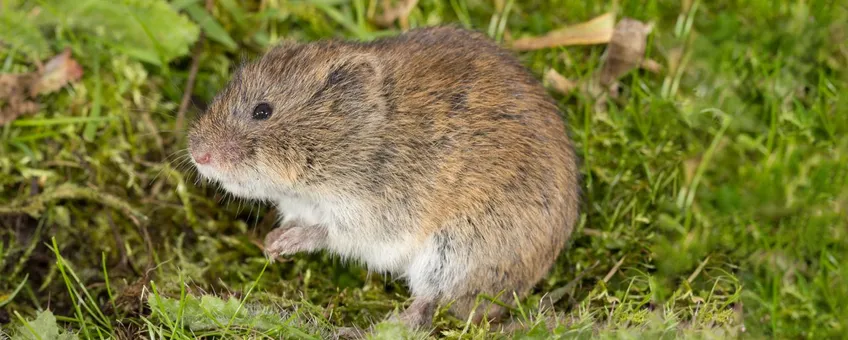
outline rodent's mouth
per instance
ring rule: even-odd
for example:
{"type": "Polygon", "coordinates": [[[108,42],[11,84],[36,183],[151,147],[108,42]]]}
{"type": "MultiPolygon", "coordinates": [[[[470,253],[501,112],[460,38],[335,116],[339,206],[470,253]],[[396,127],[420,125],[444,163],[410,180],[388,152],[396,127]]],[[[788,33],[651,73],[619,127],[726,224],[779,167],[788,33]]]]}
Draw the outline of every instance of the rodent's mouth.
{"type": "Polygon", "coordinates": [[[195,162],[195,167],[203,178],[209,181],[220,185],[229,191],[233,191],[229,189],[240,187],[238,178],[240,177],[236,174],[232,174],[228,171],[221,169],[217,169],[217,167],[208,165],[200,165],[195,162]]]}
{"type": "Polygon", "coordinates": [[[221,186],[228,192],[240,198],[265,200],[273,197],[269,191],[271,185],[261,178],[265,178],[258,169],[251,168],[233,169],[221,169],[208,165],[202,165],[195,162],[195,166],[202,177],[221,186]]]}

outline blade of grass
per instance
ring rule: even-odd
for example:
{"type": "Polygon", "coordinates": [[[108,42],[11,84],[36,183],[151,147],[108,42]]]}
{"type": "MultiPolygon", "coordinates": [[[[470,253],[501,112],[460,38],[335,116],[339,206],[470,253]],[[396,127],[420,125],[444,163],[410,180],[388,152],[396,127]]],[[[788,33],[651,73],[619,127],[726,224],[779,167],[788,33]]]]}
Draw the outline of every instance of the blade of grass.
{"type": "Polygon", "coordinates": [[[227,326],[225,328],[224,333],[228,332],[234,321],[243,307],[244,304],[247,300],[254,289],[258,284],[263,275],[267,268],[270,263],[270,261],[266,259],[265,263],[257,278],[253,282],[243,298],[242,299],[238,307],[228,322],[227,326]]]}
{"type": "MultiPolygon", "coordinates": [[[[118,310],[115,303],[115,299],[111,289],[110,281],[107,269],[106,262],[106,256],[103,251],[101,254],[101,261],[105,284],[106,289],[109,299],[110,303],[112,306],[113,311],[117,312],[118,310]]],[[[121,244],[117,246],[122,246],[121,244]]]]}
{"type": "Polygon", "coordinates": [[[10,140],[10,143],[21,143],[38,140],[48,138],[61,136],[63,134],[58,131],[49,131],[51,132],[46,132],[30,134],[27,134],[21,137],[17,137],[10,140]]]}
{"type": "MultiPolygon", "coordinates": [[[[163,306],[161,297],[156,286],[155,282],[151,280],[150,283],[151,290],[153,294],[155,301],[156,299],[157,308],[161,308],[163,306]]],[[[177,329],[175,323],[171,321],[169,317],[167,312],[163,310],[157,310],[157,314],[161,316],[166,325],[173,330],[177,329]]],[[[151,309],[155,308],[151,305],[151,309]]]]}
{"type": "Polygon", "coordinates": [[[14,311],[15,315],[24,326],[35,338],[39,340],[43,340],[41,336],[36,331],[19,313],[18,311],[14,311]]]}
{"type": "Polygon", "coordinates": [[[687,194],[683,206],[685,213],[685,221],[683,225],[686,230],[690,230],[691,225],[692,211],[691,207],[694,201],[695,194],[707,168],[711,163],[713,155],[718,147],[719,142],[732,121],[732,117],[731,117],[716,109],[717,110],[707,110],[714,112],[721,113],[722,124],[703,156],[699,164],[693,177],[691,185],[687,189],[687,194]]]}
{"type": "Polygon", "coordinates": [[[28,274],[27,274],[11,293],[7,296],[5,300],[1,301],[0,302],[0,307],[2,307],[9,303],[14,299],[24,286],[27,282],[28,278],[28,274]]]}
{"type": "Polygon", "coordinates": [[[248,15],[242,7],[234,0],[219,0],[218,3],[223,7],[225,12],[231,17],[240,28],[245,28],[249,26],[248,19],[248,15]]]}
{"type": "Polygon", "coordinates": [[[25,269],[28,260],[31,256],[40,242],[41,238],[41,234],[47,221],[48,220],[44,218],[40,218],[39,223],[36,228],[27,247],[24,252],[19,258],[18,262],[12,270],[11,273],[6,273],[10,276],[7,277],[17,277],[17,275],[25,269]]]}
{"type": "Polygon", "coordinates": [[[2,69],[0,69],[0,72],[5,73],[9,73],[10,70],[12,66],[17,50],[16,46],[12,46],[12,47],[8,52],[8,54],[4,61],[2,69]]]}
{"type": "Polygon", "coordinates": [[[356,22],[360,30],[367,31],[366,8],[365,3],[364,5],[364,0],[353,0],[352,3],[355,11],[356,17],[356,22]]]}
{"type": "Polygon", "coordinates": [[[60,117],[54,118],[20,119],[15,121],[10,125],[18,127],[34,127],[58,125],[64,125],[84,123],[95,122],[106,122],[116,120],[118,118],[106,116],[108,117],[60,117]]]}
{"type": "MultiPolygon", "coordinates": [[[[95,52],[94,59],[94,65],[93,69],[94,75],[93,79],[95,86],[92,94],[93,98],[91,111],[88,117],[95,118],[99,118],[101,114],[102,104],[102,82],[100,74],[100,54],[95,52]]],[[[85,128],[83,134],[83,139],[89,142],[93,142],[98,125],[96,120],[88,123],[85,128]]],[[[95,49],[99,51],[101,49],[95,49]]]]}
{"type": "Polygon", "coordinates": [[[175,334],[177,333],[176,330],[182,329],[184,321],[183,318],[183,314],[185,309],[186,303],[186,295],[185,284],[182,272],[179,272],[180,294],[179,308],[178,309],[176,322],[177,322],[176,328],[174,333],[172,333],[171,339],[173,339],[175,334]]]}
{"type": "Polygon", "coordinates": [[[328,16],[340,25],[355,35],[358,39],[369,40],[375,38],[372,34],[358,26],[354,21],[335,8],[323,3],[316,3],[313,5],[322,11],[328,16]]]}
{"type": "Polygon", "coordinates": [[[215,18],[202,7],[196,3],[188,6],[185,9],[189,15],[201,28],[209,38],[221,44],[230,50],[235,50],[238,46],[237,44],[215,18]]]}
{"type": "Polygon", "coordinates": [[[509,16],[510,13],[514,4],[515,0],[509,0],[506,4],[502,14],[500,16],[495,38],[496,42],[503,42],[503,35],[507,25],[509,16]]]}
{"type": "Polygon", "coordinates": [[[469,29],[473,27],[471,22],[470,15],[468,12],[467,6],[465,1],[450,0],[450,4],[454,11],[457,16],[458,20],[460,21],[464,28],[469,29]]]}
{"type": "Polygon", "coordinates": [[[95,320],[100,321],[100,324],[108,329],[112,334],[113,330],[111,323],[107,317],[103,314],[95,300],[90,294],[88,290],[71,267],[67,263],[58,250],[58,246],[55,240],[55,237],[51,237],[54,255],[55,253],[57,257],[57,263],[60,267],[60,271],[65,278],[67,284],[68,282],[66,273],[70,275],[82,291],[86,299],[84,299],[77,293],[83,306],[95,320]]]}
{"type": "Polygon", "coordinates": [[[80,307],[81,303],[80,298],[73,286],[65,270],[61,255],[58,250],[58,246],[54,237],[51,238],[53,252],[57,259],[56,265],[59,269],[71,298],[73,304],[76,317],[76,322],[81,325],[81,327],[87,338],[92,338],[88,328],[85,325],[85,319],[80,307]]]}

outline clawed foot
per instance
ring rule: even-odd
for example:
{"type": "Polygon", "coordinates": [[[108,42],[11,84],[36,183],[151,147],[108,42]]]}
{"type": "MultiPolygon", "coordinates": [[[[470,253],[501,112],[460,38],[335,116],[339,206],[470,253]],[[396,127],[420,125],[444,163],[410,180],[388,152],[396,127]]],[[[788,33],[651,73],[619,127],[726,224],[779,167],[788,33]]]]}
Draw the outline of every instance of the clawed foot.
{"type": "Polygon", "coordinates": [[[273,230],[266,235],[264,242],[264,254],[271,259],[284,255],[291,255],[299,252],[319,250],[325,246],[327,234],[326,229],[320,226],[282,226],[273,230]]]}
{"type": "Polygon", "coordinates": [[[433,316],[435,310],[436,304],[434,300],[421,297],[415,299],[415,301],[399,315],[394,315],[388,320],[402,323],[408,327],[415,330],[420,330],[431,325],[433,316]]]}
{"type": "MultiPolygon", "coordinates": [[[[394,314],[386,321],[401,323],[413,330],[420,331],[424,329],[432,324],[432,319],[436,305],[433,299],[417,298],[409,307],[399,314],[394,314]]],[[[334,339],[364,339],[373,334],[374,329],[362,329],[355,327],[339,327],[334,334],[334,339]]]]}

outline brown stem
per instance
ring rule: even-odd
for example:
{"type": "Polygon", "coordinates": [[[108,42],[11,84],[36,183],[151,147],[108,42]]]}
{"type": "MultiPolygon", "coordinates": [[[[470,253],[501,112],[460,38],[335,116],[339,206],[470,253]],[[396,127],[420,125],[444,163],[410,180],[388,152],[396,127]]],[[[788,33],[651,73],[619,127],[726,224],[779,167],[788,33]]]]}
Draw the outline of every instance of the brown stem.
{"type": "Polygon", "coordinates": [[[418,0],[401,0],[400,3],[393,7],[389,2],[389,0],[384,0],[383,5],[383,12],[381,16],[375,18],[375,23],[382,27],[390,27],[394,21],[398,20],[402,29],[407,30],[409,26],[408,23],[408,16],[418,3],[418,0]]]}
{"type": "MultiPolygon", "coordinates": [[[[203,46],[206,39],[205,34],[202,30],[193,50],[192,55],[192,62],[190,67],[189,74],[181,102],[177,114],[175,126],[175,131],[181,131],[185,121],[185,115],[191,100],[191,96],[195,85],[196,78],[199,68],[200,57],[203,51],[203,46]]],[[[205,5],[206,11],[211,13],[214,6],[214,0],[206,0],[205,5]]]]}
{"type": "Polygon", "coordinates": [[[107,217],[107,222],[111,229],[112,230],[114,239],[115,239],[116,247],[120,257],[118,265],[119,267],[128,268],[137,275],[140,275],[134,264],[132,260],[128,255],[124,247],[124,241],[118,228],[114,221],[111,213],[106,215],[107,217]]]}

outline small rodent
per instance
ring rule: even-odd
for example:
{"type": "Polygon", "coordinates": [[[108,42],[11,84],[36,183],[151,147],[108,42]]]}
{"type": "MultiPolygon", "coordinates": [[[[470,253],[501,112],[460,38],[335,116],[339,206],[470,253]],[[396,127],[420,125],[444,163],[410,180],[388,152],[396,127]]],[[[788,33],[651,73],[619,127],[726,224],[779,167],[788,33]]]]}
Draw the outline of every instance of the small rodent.
{"type": "MultiPolygon", "coordinates": [[[[335,40],[282,44],[240,69],[188,131],[190,153],[199,173],[239,197],[273,203],[282,216],[281,225],[265,237],[266,254],[273,256],[324,250],[364,263],[370,270],[398,275],[407,281],[414,301],[399,317],[412,328],[430,325],[436,305],[452,303],[450,310],[458,317],[467,318],[481,292],[512,304],[514,294],[524,296],[549,270],[572,232],[579,215],[580,178],[577,158],[558,108],[540,82],[511,54],[481,33],[452,27],[422,28],[368,43],[335,40]]],[[[475,311],[473,321],[501,316],[504,308],[483,302],[475,311]]]]}

